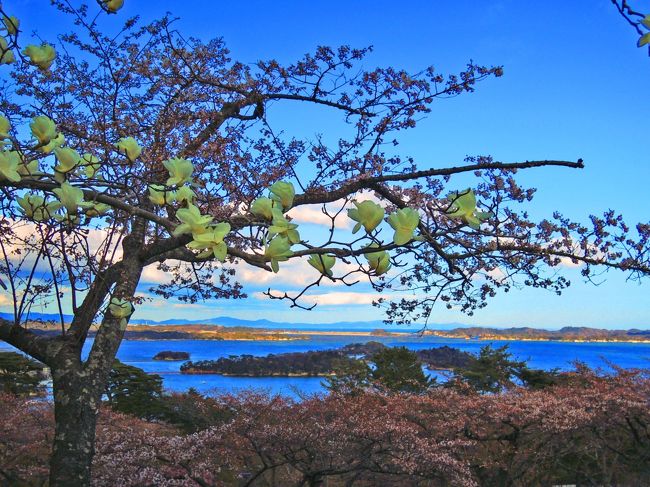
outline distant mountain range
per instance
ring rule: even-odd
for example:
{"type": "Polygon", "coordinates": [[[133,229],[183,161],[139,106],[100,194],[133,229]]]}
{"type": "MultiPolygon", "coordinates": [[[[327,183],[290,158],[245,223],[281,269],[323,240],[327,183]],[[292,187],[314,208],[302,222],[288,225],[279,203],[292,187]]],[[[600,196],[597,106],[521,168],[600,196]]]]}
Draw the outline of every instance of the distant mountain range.
{"type": "MultiPolygon", "coordinates": [[[[352,322],[348,321],[327,323],[276,322],[264,319],[254,320],[248,320],[229,317],[213,317],[213,318],[193,320],[183,319],[170,319],[162,321],[139,319],[131,319],[130,324],[155,325],[196,325],[200,324],[219,325],[229,327],[239,326],[255,328],[276,329],[332,330],[359,330],[390,329],[408,331],[420,330],[423,325],[416,324],[407,326],[388,326],[380,320],[352,322]]],[[[36,321],[48,321],[59,322],[59,315],[52,313],[30,313],[29,319],[36,321]]],[[[457,323],[444,323],[440,324],[429,324],[428,329],[447,330],[469,326],[457,323]]],[[[12,320],[14,315],[8,313],[0,313],[0,318],[12,320]]],[[[67,324],[73,319],[72,315],[64,315],[64,320],[67,324]]]]}
{"type": "MultiPolygon", "coordinates": [[[[276,322],[265,319],[249,320],[223,316],[204,319],[193,320],[183,319],[170,319],[162,321],[139,319],[131,319],[130,323],[136,325],[217,325],[225,327],[237,327],[260,328],[271,330],[293,329],[311,331],[369,331],[381,329],[392,331],[417,331],[422,329],[424,325],[414,324],[408,326],[386,325],[382,320],[362,321],[346,321],[331,323],[276,322]]],[[[431,323],[426,326],[430,333],[438,331],[449,331],[456,336],[465,338],[475,336],[495,335],[502,336],[512,335],[520,337],[525,336],[536,338],[553,335],[575,336],[591,339],[611,334],[617,331],[626,333],[630,335],[641,335],[648,336],[650,331],[636,329],[626,330],[608,330],[585,327],[566,327],[554,330],[525,327],[498,328],[469,325],[458,323],[431,323]]],[[[59,314],[49,313],[30,313],[30,319],[34,321],[41,321],[59,323],[59,314]]],[[[0,318],[12,320],[13,314],[0,312],[0,318]]],[[[64,320],[67,324],[72,321],[72,315],[64,315],[64,320]]]]}
{"type": "Polygon", "coordinates": [[[451,330],[428,330],[423,333],[427,335],[432,335],[447,338],[455,338],[489,340],[504,340],[577,341],[604,341],[608,342],[619,341],[650,342],[650,330],[631,329],[627,330],[607,330],[584,327],[566,327],[556,330],[547,330],[527,327],[515,328],[503,328],[499,329],[482,327],[468,327],[451,330]]]}

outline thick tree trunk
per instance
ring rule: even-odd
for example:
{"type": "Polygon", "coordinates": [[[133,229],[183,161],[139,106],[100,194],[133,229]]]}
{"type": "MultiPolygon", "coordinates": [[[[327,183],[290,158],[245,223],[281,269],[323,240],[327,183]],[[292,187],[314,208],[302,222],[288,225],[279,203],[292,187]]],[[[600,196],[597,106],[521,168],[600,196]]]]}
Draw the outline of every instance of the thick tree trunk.
{"type": "MultiPolygon", "coordinates": [[[[80,361],[81,349],[86,337],[86,333],[104,298],[109,291],[110,282],[106,281],[94,294],[88,294],[81,307],[84,312],[76,314],[70,329],[71,335],[76,341],[64,342],[49,355],[53,358],[49,363],[52,371],[55,409],[55,435],[50,463],[50,487],[86,487],[90,486],[97,414],[106,383],[127,324],[109,313],[105,313],[86,362],[80,361]]],[[[123,246],[125,257],[119,267],[120,273],[114,279],[117,283],[113,292],[114,297],[130,299],[134,295],[143,267],[139,255],[147,222],[135,220],[133,233],[124,239],[123,246]]]]}
{"type": "Polygon", "coordinates": [[[91,465],[94,453],[95,428],[99,401],[100,397],[87,381],[83,370],[79,367],[70,367],[52,371],[53,378],[55,413],[55,434],[50,465],[50,487],[84,487],[90,485],[91,465]]]}
{"type": "Polygon", "coordinates": [[[325,485],[325,479],[322,475],[316,474],[306,474],[303,480],[303,485],[307,485],[309,487],[321,487],[325,485]]]}

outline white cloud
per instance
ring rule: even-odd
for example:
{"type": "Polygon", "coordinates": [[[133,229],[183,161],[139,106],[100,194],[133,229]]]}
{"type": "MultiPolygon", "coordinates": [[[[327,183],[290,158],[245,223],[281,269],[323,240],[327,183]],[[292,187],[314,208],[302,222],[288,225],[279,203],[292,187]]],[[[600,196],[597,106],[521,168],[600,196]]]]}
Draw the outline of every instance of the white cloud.
{"type": "MultiPolygon", "coordinates": [[[[584,267],[586,264],[580,261],[574,261],[569,257],[560,257],[560,266],[566,268],[575,269],[584,267]]],[[[596,245],[589,243],[587,247],[589,253],[588,257],[599,260],[606,261],[607,259],[605,254],[599,250],[596,245]]],[[[576,255],[584,255],[585,251],[580,245],[579,242],[572,240],[571,243],[572,247],[570,251],[576,255]]],[[[553,243],[560,241],[560,239],[555,239],[553,243]]]]}
{"type": "MultiPolygon", "coordinates": [[[[332,220],[331,217],[322,212],[322,205],[304,205],[292,209],[287,213],[295,223],[304,224],[313,224],[331,227],[332,220]]],[[[342,229],[350,229],[352,226],[352,221],[347,215],[347,213],[344,209],[335,219],[335,228],[342,229]]],[[[333,204],[327,208],[329,213],[333,218],[337,210],[333,204]]]]}
{"type": "Polygon", "coordinates": [[[318,272],[308,264],[305,257],[280,263],[280,270],[277,274],[266,270],[251,266],[242,262],[236,271],[238,280],[245,283],[260,285],[276,284],[281,283],[296,286],[306,286],[318,279],[318,272]]]}
{"type": "MultiPolygon", "coordinates": [[[[319,272],[307,263],[309,257],[295,258],[279,264],[280,269],[278,273],[271,272],[240,262],[236,269],[237,280],[244,284],[263,286],[279,286],[304,287],[318,280],[319,272]]],[[[333,268],[334,277],[340,277],[359,268],[354,262],[346,263],[338,259],[333,268]]],[[[348,277],[346,281],[369,282],[368,275],[358,273],[348,277]]],[[[327,278],[322,278],[320,286],[329,287],[341,286],[345,284],[340,281],[333,281],[327,278]]]]}
{"type": "MultiPolygon", "coordinates": [[[[34,244],[30,247],[32,250],[22,264],[24,270],[33,266],[35,257],[41,241],[40,232],[37,225],[31,222],[22,222],[18,223],[14,222],[12,226],[12,230],[17,237],[6,245],[9,258],[16,265],[25,255],[25,241],[30,241],[34,244]],[[13,254],[16,250],[20,251],[19,255],[13,254]]],[[[86,240],[89,254],[100,258],[99,252],[103,254],[107,245],[109,245],[108,239],[109,235],[106,229],[86,228],[86,240]]],[[[106,253],[106,259],[112,259],[112,263],[122,258],[122,249],[116,234],[111,241],[109,249],[106,253]]],[[[69,252],[72,252],[79,243],[71,236],[66,236],[65,242],[69,252]]],[[[46,259],[40,259],[37,268],[37,272],[48,272],[50,269],[46,259]]],[[[59,234],[55,234],[53,238],[58,243],[59,234]]],[[[57,258],[55,253],[54,257],[55,263],[57,258]]]]}
{"type": "MultiPolygon", "coordinates": [[[[416,297],[410,293],[389,293],[367,292],[341,291],[339,292],[329,292],[317,294],[308,294],[301,297],[300,302],[306,305],[316,304],[320,306],[358,305],[362,305],[366,306],[381,298],[386,300],[406,298],[408,299],[416,297]]],[[[261,292],[253,293],[253,297],[257,299],[268,299],[268,297],[261,292]]],[[[283,291],[272,290],[271,292],[277,295],[283,294],[283,291]]],[[[293,293],[289,292],[290,296],[293,293]]]]}
{"type": "Polygon", "coordinates": [[[560,260],[560,264],[558,264],[562,267],[569,268],[580,268],[586,265],[582,262],[573,262],[571,258],[565,257],[561,257],[560,260]]]}
{"type": "MultiPolygon", "coordinates": [[[[197,307],[196,303],[174,303],[173,302],[172,307],[178,309],[193,309],[197,308],[197,307]]],[[[204,306],[200,306],[204,308],[206,307],[204,306]]]]}
{"type": "Polygon", "coordinates": [[[472,275],[471,279],[474,281],[484,281],[487,275],[498,282],[503,282],[507,277],[506,273],[499,267],[495,268],[487,271],[484,269],[480,272],[476,274],[472,275]]]}
{"type": "MultiPolygon", "coordinates": [[[[144,268],[141,277],[141,282],[145,283],[156,284],[165,284],[171,282],[171,274],[163,271],[159,269],[157,263],[156,264],[152,264],[144,268]]],[[[171,261],[171,260],[167,262],[170,265],[175,265],[176,261],[171,261]]]]}
{"type": "Polygon", "coordinates": [[[6,293],[3,291],[0,295],[0,306],[8,306],[13,305],[13,298],[8,294],[10,293],[6,293]]]}
{"type": "Polygon", "coordinates": [[[496,268],[486,272],[487,275],[494,279],[498,281],[502,281],[506,278],[506,274],[504,272],[500,267],[496,267],[496,268]]]}

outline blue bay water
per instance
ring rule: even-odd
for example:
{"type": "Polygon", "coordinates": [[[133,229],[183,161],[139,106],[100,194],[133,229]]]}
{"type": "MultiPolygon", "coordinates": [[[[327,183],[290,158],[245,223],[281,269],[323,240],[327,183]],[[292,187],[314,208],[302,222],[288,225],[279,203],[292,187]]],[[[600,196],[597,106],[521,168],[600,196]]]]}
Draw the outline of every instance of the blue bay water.
{"type": "MultiPolygon", "coordinates": [[[[248,354],[257,356],[338,348],[351,343],[378,341],[388,346],[404,346],[413,350],[437,347],[445,345],[476,354],[482,346],[489,344],[495,347],[507,344],[514,358],[527,361],[530,367],[548,369],[556,367],[563,370],[571,369],[573,361],[581,361],[592,367],[607,367],[609,363],[625,368],[650,368],[650,343],[583,343],[540,341],[486,341],[453,339],[405,334],[405,337],[341,336],[313,335],[306,340],[285,341],[185,340],[154,340],[148,341],[124,340],[117,354],[119,359],[125,363],[139,367],[148,372],[162,375],[166,389],[172,391],[184,391],[192,387],[203,393],[234,392],[249,388],[262,388],[274,393],[280,393],[295,396],[300,393],[312,394],[324,391],[321,378],[291,377],[226,377],[214,374],[204,375],[186,375],[179,372],[181,361],[156,361],[152,359],[159,351],[168,350],[189,352],[192,361],[211,360],[232,355],[248,354]]],[[[0,342],[0,349],[10,349],[10,345],[0,342]]],[[[84,350],[86,354],[93,341],[89,341],[84,350]]]]}
{"type": "Polygon", "coordinates": [[[352,343],[379,341],[388,346],[404,346],[413,350],[423,349],[446,345],[477,354],[481,347],[489,343],[495,347],[508,344],[510,350],[516,358],[528,361],[530,367],[548,369],[557,367],[563,370],[571,369],[573,361],[579,360],[592,367],[607,367],[607,361],[624,368],[650,368],[650,344],[626,343],[585,343],[525,341],[480,341],[422,336],[389,337],[312,335],[309,340],[283,341],[213,341],[191,340],[167,341],[123,341],[117,356],[124,362],[161,375],[168,390],[183,391],[192,386],[203,393],[233,391],[249,388],[263,388],[275,393],[295,395],[297,391],[308,393],[323,392],[322,378],[290,377],[226,377],[218,375],[192,375],[180,374],[179,369],[182,362],[153,361],[152,357],[161,350],[187,351],[193,361],[215,359],[232,355],[250,354],[256,356],[313,350],[323,350],[337,348],[352,343]]]}

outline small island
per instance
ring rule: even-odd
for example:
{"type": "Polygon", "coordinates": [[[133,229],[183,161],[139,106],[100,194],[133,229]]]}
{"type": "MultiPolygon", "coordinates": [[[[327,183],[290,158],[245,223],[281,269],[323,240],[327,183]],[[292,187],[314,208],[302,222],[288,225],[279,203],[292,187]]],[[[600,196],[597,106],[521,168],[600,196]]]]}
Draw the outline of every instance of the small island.
{"type": "Polygon", "coordinates": [[[153,360],[172,361],[176,361],[189,360],[191,355],[187,352],[181,351],[161,351],[154,356],[153,360]]]}
{"type": "MultiPolygon", "coordinates": [[[[337,349],[318,351],[297,352],[280,354],[270,354],[264,357],[249,355],[234,355],[214,360],[207,360],[194,362],[189,361],[181,365],[180,372],[186,374],[215,374],[227,376],[261,377],[268,376],[302,376],[309,377],[334,375],[337,368],[346,367],[357,361],[369,361],[373,355],[387,348],[381,342],[371,341],[366,343],[355,343],[337,349]]],[[[473,355],[451,347],[445,346],[423,350],[414,351],[423,366],[432,370],[446,370],[467,365],[471,359],[473,355]]]]}

